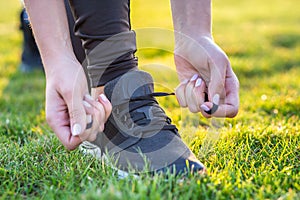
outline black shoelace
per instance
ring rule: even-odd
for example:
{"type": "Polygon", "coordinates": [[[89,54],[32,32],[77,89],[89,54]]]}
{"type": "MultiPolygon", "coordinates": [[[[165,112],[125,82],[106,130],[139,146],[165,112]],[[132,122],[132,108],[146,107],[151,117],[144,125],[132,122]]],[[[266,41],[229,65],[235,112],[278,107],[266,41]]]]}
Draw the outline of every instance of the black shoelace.
{"type": "MultiPolygon", "coordinates": [[[[130,99],[130,106],[129,110],[130,116],[133,122],[138,125],[143,126],[144,126],[150,123],[151,119],[148,119],[145,115],[144,113],[134,112],[136,110],[143,107],[148,106],[157,106],[161,109],[155,97],[162,97],[166,96],[175,95],[175,93],[158,92],[154,92],[152,93],[147,95],[135,97],[130,99]]],[[[176,126],[171,124],[172,122],[170,118],[166,116],[166,123],[163,127],[162,130],[173,130],[177,135],[177,130],[176,126]]]]}

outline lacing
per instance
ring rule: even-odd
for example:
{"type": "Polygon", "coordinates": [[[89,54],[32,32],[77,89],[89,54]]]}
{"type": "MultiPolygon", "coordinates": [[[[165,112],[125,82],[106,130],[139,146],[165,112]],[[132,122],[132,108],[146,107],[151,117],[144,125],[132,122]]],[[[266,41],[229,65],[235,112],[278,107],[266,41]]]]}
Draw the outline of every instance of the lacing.
{"type": "MultiPolygon", "coordinates": [[[[153,92],[153,93],[146,95],[130,98],[129,103],[129,113],[118,113],[123,117],[122,121],[129,126],[135,124],[140,126],[144,126],[148,125],[151,121],[152,119],[147,118],[147,117],[144,113],[135,111],[146,106],[153,106],[157,107],[162,111],[159,111],[164,113],[164,112],[159,106],[157,100],[153,97],[162,97],[166,96],[175,95],[174,93],[157,92],[153,92]],[[130,117],[132,121],[127,121],[128,117],[130,117]]],[[[165,120],[166,124],[160,129],[163,130],[173,130],[176,134],[178,130],[177,130],[176,126],[171,124],[172,122],[170,118],[166,116],[165,115],[165,120]]]]}

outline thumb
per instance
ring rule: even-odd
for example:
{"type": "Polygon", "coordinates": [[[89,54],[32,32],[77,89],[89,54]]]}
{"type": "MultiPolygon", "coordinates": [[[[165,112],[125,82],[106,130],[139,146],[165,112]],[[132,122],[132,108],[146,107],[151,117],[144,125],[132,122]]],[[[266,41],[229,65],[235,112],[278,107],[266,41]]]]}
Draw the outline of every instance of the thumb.
{"type": "Polygon", "coordinates": [[[112,106],[108,99],[107,98],[104,94],[100,94],[98,98],[98,101],[103,105],[105,112],[105,121],[107,120],[110,115],[112,111],[112,106]]]}
{"type": "Polygon", "coordinates": [[[79,135],[85,131],[86,123],[86,114],[85,109],[83,103],[83,96],[78,92],[74,92],[72,96],[71,94],[71,98],[65,99],[68,109],[68,111],[70,119],[70,127],[72,135],[75,136],[79,135]]]}
{"type": "Polygon", "coordinates": [[[208,101],[217,106],[219,105],[219,102],[220,98],[225,98],[225,83],[226,73],[226,69],[228,62],[221,62],[217,63],[212,60],[209,63],[211,73],[210,76],[210,82],[208,88],[208,101]]]}

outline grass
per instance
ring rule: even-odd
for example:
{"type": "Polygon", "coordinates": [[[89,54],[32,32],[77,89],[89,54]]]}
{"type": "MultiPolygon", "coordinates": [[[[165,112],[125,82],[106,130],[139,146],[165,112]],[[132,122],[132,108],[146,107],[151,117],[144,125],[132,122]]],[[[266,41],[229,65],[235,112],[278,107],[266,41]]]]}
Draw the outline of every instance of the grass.
{"type": "MultiPolygon", "coordinates": [[[[21,49],[21,35],[18,31],[18,17],[20,6],[16,1],[0,2],[0,92],[0,199],[21,199],[25,198],[48,199],[190,199],[300,199],[300,127],[299,123],[300,113],[300,31],[299,27],[300,15],[297,9],[300,3],[296,0],[285,1],[275,0],[258,1],[215,0],[213,9],[214,17],[214,36],[216,41],[226,51],[241,82],[240,96],[241,100],[240,114],[234,119],[218,120],[206,120],[196,114],[189,114],[187,110],[179,108],[174,97],[159,99],[167,112],[179,127],[185,140],[199,158],[208,167],[208,175],[204,177],[190,177],[182,183],[176,182],[176,178],[172,177],[166,182],[158,175],[152,178],[145,176],[138,180],[130,178],[119,181],[113,170],[91,157],[82,155],[80,151],[67,152],[46,124],[44,110],[44,75],[40,72],[24,75],[17,70],[21,49]],[[220,128],[209,128],[212,123],[220,124],[220,128]]],[[[140,66],[153,74],[159,89],[172,90],[178,83],[172,57],[173,38],[169,31],[172,27],[169,1],[132,1],[132,26],[137,29],[140,66]]]]}

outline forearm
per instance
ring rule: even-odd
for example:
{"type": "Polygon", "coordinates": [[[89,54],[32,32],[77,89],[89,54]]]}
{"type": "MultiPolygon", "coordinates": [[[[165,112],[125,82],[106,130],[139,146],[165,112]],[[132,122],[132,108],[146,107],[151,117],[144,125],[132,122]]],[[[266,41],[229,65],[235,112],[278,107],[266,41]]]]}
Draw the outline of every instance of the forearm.
{"type": "Polygon", "coordinates": [[[206,36],[211,37],[211,10],[211,0],[171,0],[172,13],[173,17],[173,23],[175,32],[181,34],[181,33],[193,38],[196,38],[200,36],[206,36]]]}
{"type": "Polygon", "coordinates": [[[46,73],[50,71],[56,67],[53,62],[59,61],[57,60],[68,58],[76,61],[75,55],[74,55],[71,43],[68,29],[68,25],[65,8],[63,0],[25,0],[25,6],[29,15],[35,38],[36,41],[39,48],[44,65],[46,73]]]}

